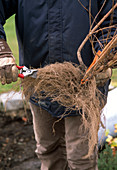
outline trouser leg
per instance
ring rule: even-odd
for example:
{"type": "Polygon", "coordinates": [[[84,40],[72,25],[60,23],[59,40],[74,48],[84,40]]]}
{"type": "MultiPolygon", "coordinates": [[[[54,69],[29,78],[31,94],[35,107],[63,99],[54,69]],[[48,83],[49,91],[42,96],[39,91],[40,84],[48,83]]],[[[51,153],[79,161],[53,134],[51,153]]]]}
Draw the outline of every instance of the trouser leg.
{"type": "Polygon", "coordinates": [[[57,119],[52,117],[48,112],[33,104],[30,104],[31,109],[33,117],[33,125],[35,136],[36,141],[37,143],[37,147],[36,152],[38,156],[38,157],[41,161],[41,170],[67,170],[68,165],[67,164],[66,152],[66,148],[64,136],[65,136],[64,120],[62,120],[58,123],[55,124],[55,135],[53,132],[52,128],[53,124],[57,119]]]}
{"type": "Polygon", "coordinates": [[[74,117],[69,117],[65,118],[65,125],[66,137],[66,141],[67,157],[69,166],[71,170],[98,170],[97,165],[97,156],[96,152],[97,150],[96,148],[90,159],[82,159],[82,157],[86,155],[88,152],[88,141],[86,141],[82,143],[80,143],[80,141],[85,134],[80,135],[82,134],[79,132],[79,128],[82,122],[81,121],[81,116],[78,116],[74,117]]]}

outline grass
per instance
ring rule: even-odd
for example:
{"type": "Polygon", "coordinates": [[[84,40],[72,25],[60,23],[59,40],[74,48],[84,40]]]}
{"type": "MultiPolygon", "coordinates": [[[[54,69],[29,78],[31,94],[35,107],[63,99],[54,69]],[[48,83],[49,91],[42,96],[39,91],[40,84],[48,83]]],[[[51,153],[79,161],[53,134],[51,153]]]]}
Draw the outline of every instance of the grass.
{"type": "MultiPolygon", "coordinates": [[[[15,28],[15,24],[14,20],[15,22],[15,17],[13,16],[9,19],[8,19],[4,27],[6,33],[7,41],[13,53],[16,60],[17,65],[19,63],[18,56],[18,47],[16,35],[15,28]]],[[[7,92],[10,90],[11,90],[15,87],[12,86],[16,85],[17,87],[17,84],[15,83],[10,83],[12,84],[4,85],[4,86],[0,84],[0,93],[7,92]]],[[[112,83],[112,85],[117,87],[117,69],[114,69],[113,72],[112,81],[111,85],[112,83]]]]}
{"type": "Polygon", "coordinates": [[[117,69],[113,69],[112,78],[112,84],[111,82],[112,85],[117,87],[117,69]]]}

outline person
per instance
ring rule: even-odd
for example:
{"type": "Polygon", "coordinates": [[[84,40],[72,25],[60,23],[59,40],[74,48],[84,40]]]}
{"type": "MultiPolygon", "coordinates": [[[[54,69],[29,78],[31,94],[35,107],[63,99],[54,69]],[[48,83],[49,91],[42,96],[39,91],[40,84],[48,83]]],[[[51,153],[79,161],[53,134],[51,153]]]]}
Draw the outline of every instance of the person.
{"type": "MultiPolygon", "coordinates": [[[[28,0],[0,0],[0,80],[3,85],[7,83],[8,84],[17,80],[18,72],[13,55],[6,41],[6,37],[3,26],[8,18],[14,14],[15,16],[16,30],[19,48],[19,64],[24,65],[28,67],[39,68],[51,63],[68,61],[79,64],[77,56],[77,50],[81,43],[88,33],[90,29],[90,22],[88,9],[91,1],[91,20],[99,13],[95,20],[94,25],[111,9],[113,3],[115,4],[117,0],[96,0],[90,1],[82,0],[81,2],[78,0],[40,0],[36,1],[28,0]]],[[[62,111],[61,107],[48,101],[43,102],[39,104],[38,102],[34,101],[32,96],[30,100],[30,104],[33,117],[33,122],[35,137],[37,144],[36,152],[41,162],[41,170],[67,170],[68,166],[72,170],[84,170],[88,169],[92,170],[97,169],[97,146],[95,149],[90,158],[82,159],[82,157],[88,153],[88,145],[87,141],[80,144],[79,141],[85,134],[79,134],[79,128],[82,123],[80,115],[66,117],[57,123],[56,122],[55,129],[56,133],[53,135],[52,129],[53,123],[58,120],[55,113],[61,113],[62,111]]],[[[94,57],[90,41],[88,41],[82,50],[82,59],[87,67],[90,65],[94,57]]],[[[100,89],[107,97],[110,75],[108,79],[100,89]]],[[[99,32],[96,36],[101,42],[101,39],[107,37],[107,31],[104,29],[103,34],[99,32]]],[[[110,16],[102,23],[101,28],[110,26],[110,16]]],[[[113,25],[117,25],[117,9],[115,9],[113,15],[113,25]]],[[[97,40],[94,44],[95,51],[102,50],[100,45],[97,40]]],[[[116,28],[112,27],[110,35],[114,35],[116,28]]]]}

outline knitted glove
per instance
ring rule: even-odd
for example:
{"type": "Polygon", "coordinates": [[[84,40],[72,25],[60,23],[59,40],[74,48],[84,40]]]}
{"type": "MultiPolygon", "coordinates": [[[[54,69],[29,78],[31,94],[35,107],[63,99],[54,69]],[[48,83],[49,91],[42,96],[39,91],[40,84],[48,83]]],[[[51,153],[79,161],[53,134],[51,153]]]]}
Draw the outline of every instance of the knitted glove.
{"type": "Polygon", "coordinates": [[[8,45],[5,40],[1,39],[0,40],[0,80],[2,84],[3,85],[7,83],[8,84],[12,82],[13,82],[17,81],[18,75],[18,70],[16,66],[15,59],[8,45]]]}
{"type": "Polygon", "coordinates": [[[113,57],[108,63],[108,67],[112,68],[113,69],[117,68],[117,54],[116,52],[113,56],[113,57]]]}
{"type": "Polygon", "coordinates": [[[103,71],[99,73],[94,77],[96,77],[96,81],[97,87],[101,87],[104,86],[108,79],[109,80],[111,78],[112,74],[112,70],[113,69],[109,68],[105,71],[103,71]]]}

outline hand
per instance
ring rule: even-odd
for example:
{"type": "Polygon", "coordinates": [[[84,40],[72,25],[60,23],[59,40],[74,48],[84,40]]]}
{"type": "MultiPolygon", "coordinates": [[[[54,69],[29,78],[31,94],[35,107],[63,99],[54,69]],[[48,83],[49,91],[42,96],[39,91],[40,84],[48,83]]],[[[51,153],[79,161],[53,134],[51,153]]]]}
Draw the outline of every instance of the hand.
{"type": "Polygon", "coordinates": [[[96,81],[97,87],[101,87],[104,86],[108,79],[109,80],[111,78],[112,74],[112,70],[113,69],[109,68],[105,71],[101,72],[96,75],[96,81]]]}
{"type": "Polygon", "coordinates": [[[110,61],[109,60],[108,67],[109,67],[113,69],[117,68],[117,52],[116,55],[115,53],[110,61]]]}
{"type": "Polygon", "coordinates": [[[1,39],[0,40],[0,80],[2,84],[3,85],[7,83],[8,84],[12,82],[13,82],[17,81],[18,75],[18,70],[16,66],[15,59],[8,45],[5,40],[1,39]]]}

